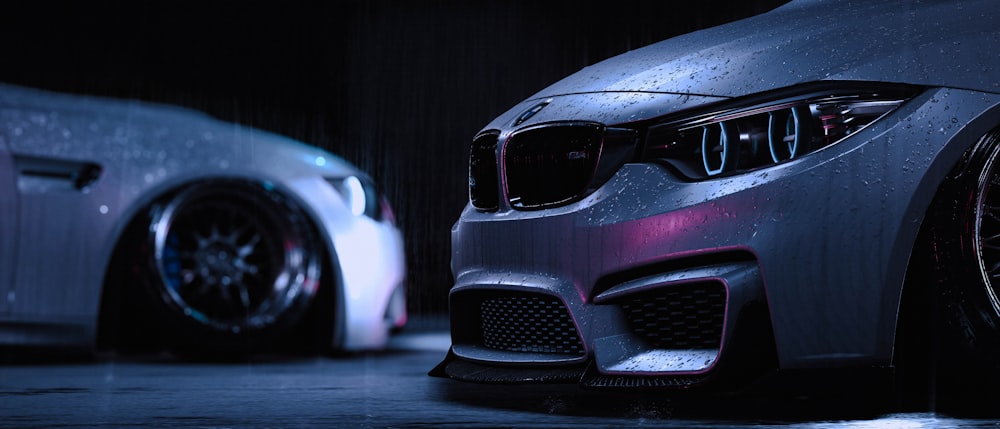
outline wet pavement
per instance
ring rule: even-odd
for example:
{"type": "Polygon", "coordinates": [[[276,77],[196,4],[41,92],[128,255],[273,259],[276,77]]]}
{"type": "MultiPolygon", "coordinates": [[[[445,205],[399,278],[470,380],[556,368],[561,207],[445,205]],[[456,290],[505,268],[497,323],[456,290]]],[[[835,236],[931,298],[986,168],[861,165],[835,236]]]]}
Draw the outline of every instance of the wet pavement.
{"type": "Polygon", "coordinates": [[[199,363],[179,361],[168,356],[105,357],[101,359],[36,363],[17,361],[0,364],[0,428],[118,427],[277,428],[323,427],[399,428],[535,428],[660,427],[715,428],[724,427],[893,428],[1000,427],[998,420],[957,418],[931,413],[896,414],[860,404],[837,401],[784,400],[680,402],[657,395],[582,391],[572,386],[496,386],[462,383],[426,375],[444,357],[448,342],[447,333],[437,329],[410,329],[397,336],[388,351],[344,356],[303,357],[271,356],[226,363],[199,363]]]}

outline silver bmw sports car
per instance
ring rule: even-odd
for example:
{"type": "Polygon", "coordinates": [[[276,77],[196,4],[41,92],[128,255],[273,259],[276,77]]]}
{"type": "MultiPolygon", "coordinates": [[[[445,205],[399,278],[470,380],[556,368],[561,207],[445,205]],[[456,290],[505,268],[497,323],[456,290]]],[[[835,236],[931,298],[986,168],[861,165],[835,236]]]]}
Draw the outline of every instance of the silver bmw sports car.
{"type": "Polygon", "coordinates": [[[451,349],[431,374],[460,380],[497,383],[566,382],[584,386],[695,389],[750,383],[765,376],[837,369],[917,374],[931,364],[961,383],[984,382],[1000,360],[1000,189],[1000,77],[1000,5],[994,1],[855,2],[847,11],[822,0],[795,0],[765,14],[662,41],[589,66],[526,99],[485,126],[472,140],[469,173],[470,200],[452,229],[451,349]]]}
{"type": "Polygon", "coordinates": [[[305,346],[317,351],[383,348],[391,331],[406,322],[403,241],[390,207],[367,175],[331,153],[259,130],[217,120],[199,112],[132,101],[52,93],[18,86],[0,85],[0,346],[119,347],[162,347],[189,353],[225,353],[305,346]]]}

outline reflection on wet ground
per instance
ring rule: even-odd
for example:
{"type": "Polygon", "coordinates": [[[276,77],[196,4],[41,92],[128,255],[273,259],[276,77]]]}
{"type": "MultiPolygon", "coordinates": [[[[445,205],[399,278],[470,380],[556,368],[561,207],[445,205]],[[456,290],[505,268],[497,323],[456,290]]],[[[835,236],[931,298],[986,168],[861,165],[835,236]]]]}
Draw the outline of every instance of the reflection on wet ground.
{"type": "Polygon", "coordinates": [[[965,417],[932,412],[898,413],[867,397],[859,390],[857,394],[821,398],[783,397],[722,397],[695,399],[649,391],[587,391],[571,386],[503,386],[463,383],[426,375],[443,358],[449,342],[447,333],[434,326],[416,324],[393,339],[389,351],[336,356],[261,356],[237,362],[184,362],[165,355],[113,356],[95,360],[66,359],[39,363],[7,360],[0,368],[0,427],[209,427],[318,427],[483,428],[506,427],[530,428],[661,427],[707,428],[744,427],[783,428],[928,428],[995,427],[1000,425],[995,417],[965,417]]]}

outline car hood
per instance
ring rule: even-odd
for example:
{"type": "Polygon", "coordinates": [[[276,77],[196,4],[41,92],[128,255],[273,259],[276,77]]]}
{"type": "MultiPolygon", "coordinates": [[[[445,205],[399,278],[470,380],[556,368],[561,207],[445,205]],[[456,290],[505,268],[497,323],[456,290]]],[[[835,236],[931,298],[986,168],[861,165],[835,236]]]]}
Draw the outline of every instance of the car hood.
{"type": "Polygon", "coordinates": [[[605,92],[650,92],[735,97],[807,82],[831,80],[896,82],[932,86],[948,86],[994,92],[1000,90],[1000,51],[993,48],[1000,45],[1000,8],[995,0],[962,1],[850,2],[803,0],[789,3],[769,12],[739,21],[679,36],[632,51],[585,68],[534,95],[534,99],[570,94],[605,92]]]}
{"type": "Polygon", "coordinates": [[[8,84],[0,84],[0,147],[5,145],[14,156],[92,162],[102,166],[107,171],[114,170],[133,173],[156,180],[175,175],[206,174],[214,172],[267,171],[276,176],[358,174],[357,168],[344,160],[323,150],[283,136],[251,127],[219,120],[199,111],[173,106],[139,101],[59,93],[8,84]]]}

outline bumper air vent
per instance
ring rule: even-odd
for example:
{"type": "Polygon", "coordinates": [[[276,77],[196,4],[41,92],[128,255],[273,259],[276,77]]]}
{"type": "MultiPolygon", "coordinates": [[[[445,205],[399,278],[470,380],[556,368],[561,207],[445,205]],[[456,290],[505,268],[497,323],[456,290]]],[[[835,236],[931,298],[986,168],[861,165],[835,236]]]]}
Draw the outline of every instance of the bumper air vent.
{"type": "Polygon", "coordinates": [[[482,346],[496,350],[514,352],[578,355],[584,354],[584,348],[575,326],[566,308],[559,299],[545,295],[524,293],[519,293],[482,299],[480,307],[482,318],[482,346]]]}
{"type": "Polygon", "coordinates": [[[722,284],[715,282],[704,282],[695,284],[671,287],[666,289],[649,291],[630,296],[620,304],[634,334],[646,341],[649,346],[656,349],[719,349],[721,345],[726,305],[726,291],[722,284]]]}

